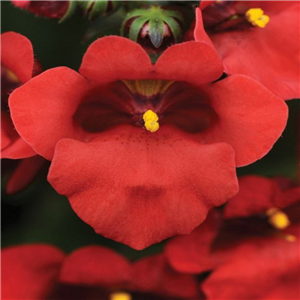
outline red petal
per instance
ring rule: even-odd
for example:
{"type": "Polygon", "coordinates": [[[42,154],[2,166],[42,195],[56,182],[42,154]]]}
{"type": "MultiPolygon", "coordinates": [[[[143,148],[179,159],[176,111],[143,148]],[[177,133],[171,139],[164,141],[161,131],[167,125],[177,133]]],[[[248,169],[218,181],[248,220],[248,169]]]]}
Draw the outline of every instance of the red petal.
{"type": "Polygon", "coordinates": [[[225,144],[202,145],[193,140],[194,136],[183,133],[176,129],[163,126],[154,134],[139,128],[125,125],[103,132],[98,140],[90,143],[83,143],[66,139],[58,143],[48,179],[58,192],[68,196],[72,206],[76,213],[99,233],[107,237],[126,244],[137,249],[141,249],[175,234],[187,234],[203,221],[209,208],[220,205],[237,192],[237,187],[233,154],[231,147],[225,144]]]}
{"type": "Polygon", "coordinates": [[[202,85],[218,79],[223,74],[223,65],[216,51],[210,46],[204,43],[199,43],[191,41],[169,47],[159,58],[155,65],[155,70],[157,79],[162,79],[179,81],[183,81],[197,85],[202,85]]]}
{"type": "Polygon", "coordinates": [[[88,246],[75,251],[66,258],[63,264],[60,276],[60,281],[64,283],[82,285],[98,285],[106,287],[121,287],[130,280],[130,264],[123,256],[107,248],[96,246],[88,246]]]}
{"type": "Polygon", "coordinates": [[[37,154],[29,145],[24,142],[15,129],[9,114],[2,111],[1,114],[1,158],[18,159],[26,158],[32,156],[37,154]]]}
{"type": "Polygon", "coordinates": [[[62,261],[64,257],[63,253],[54,247],[46,245],[37,245],[33,245],[15,246],[2,250],[2,255],[1,259],[2,263],[2,299],[8,300],[17,299],[45,299],[55,285],[62,261]]]}
{"type": "Polygon", "coordinates": [[[198,42],[203,42],[213,47],[214,47],[214,45],[205,30],[204,27],[202,14],[202,10],[198,8],[196,10],[196,21],[194,31],[194,39],[198,42]]]}
{"type": "Polygon", "coordinates": [[[11,121],[6,113],[3,113],[3,111],[1,111],[1,152],[2,154],[2,150],[9,146],[11,143],[13,139],[10,133],[11,123],[11,121]]]}
{"type": "Polygon", "coordinates": [[[294,182],[287,178],[279,177],[275,178],[273,178],[273,180],[279,187],[280,191],[276,194],[276,198],[275,203],[276,201],[276,206],[282,208],[292,205],[299,201],[300,201],[300,189],[299,184],[295,184],[294,182]]]}
{"type": "Polygon", "coordinates": [[[74,71],[65,67],[59,67],[47,71],[35,77],[26,84],[15,90],[11,95],[9,99],[10,112],[16,128],[26,142],[33,147],[36,152],[47,159],[51,159],[53,154],[56,142],[65,137],[75,137],[79,134],[76,130],[73,123],[73,116],[83,95],[89,87],[88,82],[80,75],[74,71]]]}
{"type": "MultiPolygon", "coordinates": [[[[287,9],[282,9],[282,3],[276,6],[277,10],[275,13],[273,2],[257,1],[264,9],[265,14],[270,16],[270,21],[265,28],[250,28],[246,30],[233,30],[210,35],[211,38],[218,52],[223,59],[227,71],[231,74],[244,74],[258,81],[264,85],[274,93],[286,100],[294,98],[299,98],[299,43],[297,42],[299,35],[299,1],[290,1],[285,5],[287,9]]],[[[206,37],[203,31],[203,25],[198,22],[196,28],[195,39],[202,42],[206,37]]],[[[244,4],[248,7],[254,7],[249,4],[244,4]]]]}
{"type": "Polygon", "coordinates": [[[281,135],[286,125],[288,114],[288,110],[286,104],[280,99],[275,96],[260,84],[242,75],[230,76],[211,85],[204,89],[210,99],[212,106],[219,117],[218,123],[202,133],[204,143],[224,142],[229,144],[235,149],[237,166],[242,166],[247,165],[261,158],[269,152],[276,141],[281,135]]]}
{"type": "Polygon", "coordinates": [[[193,297],[197,297],[198,291],[196,279],[194,276],[185,274],[179,273],[175,271],[168,265],[165,257],[161,254],[159,255],[151,256],[140,260],[134,264],[133,269],[133,279],[132,286],[134,290],[141,292],[147,292],[152,294],[173,297],[181,297],[185,299],[193,297]]]}
{"type": "Polygon", "coordinates": [[[21,159],[31,157],[36,155],[36,152],[20,137],[7,147],[1,151],[1,158],[17,159],[21,159]]]}
{"type": "Polygon", "coordinates": [[[254,1],[250,0],[252,1],[247,1],[246,3],[242,1],[237,1],[233,4],[238,12],[245,12],[247,9],[252,8],[260,8],[267,14],[272,14],[270,15],[278,14],[278,12],[282,11],[288,8],[296,3],[298,3],[298,1],[274,1],[274,3],[270,3],[269,1],[263,1],[265,0],[259,1],[254,1]]]}
{"type": "Polygon", "coordinates": [[[206,8],[208,6],[216,2],[216,0],[201,0],[200,3],[200,9],[202,10],[206,8]]]}
{"type": "Polygon", "coordinates": [[[273,181],[267,178],[252,175],[248,175],[243,177],[239,179],[239,193],[231,199],[228,202],[225,208],[225,217],[230,218],[245,217],[261,213],[265,213],[269,208],[276,207],[275,198],[276,195],[279,191],[279,189],[273,181]]]}
{"type": "Polygon", "coordinates": [[[13,32],[7,32],[2,34],[1,35],[1,64],[14,73],[22,83],[24,83],[29,80],[32,76],[34,62],[34,58],[32,45],[30,41],[24,36],[20,34],[13,32]]]}
{"type": "Polygon", "coordinates": [[[41,157],[39,156],[35,156],[25,159],[22,160],[8,180],[5,190],[7,194],[13,194],[18,192],[22,190],[28,186],[33,180],[38,173],[44,165],[46,161],[41,157]]]}
{"type": "Polygon", "coordinates": [[[221,224],[221,214],[213,210],[209,214],[205,222],[202,224],[189,235],[176,237],[168,242],[165,249],[166,256],[172,267],[177,271],[192,274],[198,274],[203,272],[212,270],[217,264],[217,262],[212,252],[212,247],[213,241],[217,235],[221,224]]]}
{"type": "MultiPolygon", "coordinates": [[[[232,259],[214,271],[204,283],[203,290],[209,299],[282,299],[299,299],[299,279],[300,275],[299,250],[299,240],[292,242],[287,241],[282,238],[256,239],[245,243],[232,252],[232,259]]],[[[299,237],[299,225],[297,229],[299,237]]]]}
{"type": "Polygon", "coordinates": [[[83,58],[83,59],[80,69],[81,74],[90,80],[101,84],[111,82],[118,80],[133,79],[149,79],[151,72],[153,69],[149,56],[140,45],[126,38],[115,36],[111,36],[109,37],[101,38],[91,44],[83,58]]]}

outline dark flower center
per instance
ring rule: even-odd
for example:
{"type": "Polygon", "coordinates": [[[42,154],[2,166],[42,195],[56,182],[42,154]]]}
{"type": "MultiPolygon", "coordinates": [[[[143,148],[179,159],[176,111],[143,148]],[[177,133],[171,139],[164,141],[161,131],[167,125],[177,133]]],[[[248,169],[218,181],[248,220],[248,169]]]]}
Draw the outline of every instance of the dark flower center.
{"type": "Polygon", "coordinates": [[[75,125],[87,133],[97,133],[117,125],[126,124],[143,128],[149,130],[145,124],[147,120],[159,123],[159,126],[170,125],[177,126],[182,130],[191,133],[196,133],[205,130],[214,125],[218,117],[210,104],[209,97],[201,89],[184,82],[176,82],[156,80],[139,80],[137,81],[118,81],[105,86],[95,88],[84,96],[73,118],[75,125]]]}
{"type": "Polygon", "coordinates": [[[180,300],[179,298],[173,297],[161,296],[156,294],[145,292],[134,292],[114,291],[108,288],[104,288],[99,286],[76,285],[62,284],[58,284],[53,291],[47,298],[49,300],[128,300],[172,300],[180,300]]]}
{"type": "Polygon", "coordinates": [[[206,8],[203,12],[203,20],[206,31],[212,34],[226,31],[241,30],[246,30],[251,28],[256,27],[264,28],[269,21],[269,17],[265,15],[263,10],[255,7],[251,8],[245,3],[236,3],[233,1],[224,1],[215,3],[206,8]]]}

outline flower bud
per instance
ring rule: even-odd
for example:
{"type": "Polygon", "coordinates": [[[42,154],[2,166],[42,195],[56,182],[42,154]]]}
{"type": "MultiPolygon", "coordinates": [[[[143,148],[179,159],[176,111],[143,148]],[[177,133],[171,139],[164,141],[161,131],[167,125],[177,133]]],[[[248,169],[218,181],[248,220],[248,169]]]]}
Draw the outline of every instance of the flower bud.
{"type": "Polygon", "coordinates": [[[169,10],[157,6],[153,6],[146,9],[136,9],[129,13],[125,19],[122,26],[122,35],[127,36],[132,40],[142,45],[149,53],[157,53],[161,52],[171,45],[181,41],[182,35],[182,27],[183,19],[180,13],[175,11],[169,10]]]}
{"type": "Polygon", "coordinates": [[[121,2],[119,1],[78,1],[79,5],[83,8],[85,15],[91,20],[96,18],[97,17],[107,15],[113,12],[120,6],[121,2]]]}
{"type": "Polygon", "coordinates": [[[28,11],[38,16],[40,16],[50,18],[60,19],[61,21],[68,17],[74,12],[74,8],[76,7],[76,2],[74,1],[18,1],[14,0],[16,1],[11,1],[13,5],[17,7],[28,11]]]}

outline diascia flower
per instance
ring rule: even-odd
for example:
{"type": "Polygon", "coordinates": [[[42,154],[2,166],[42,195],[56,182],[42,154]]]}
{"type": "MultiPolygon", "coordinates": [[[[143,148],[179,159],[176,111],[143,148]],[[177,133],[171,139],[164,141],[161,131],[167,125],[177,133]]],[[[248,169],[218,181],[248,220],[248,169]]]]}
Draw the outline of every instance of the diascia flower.
{"type": "Polygon", "coordinates": [[[208,299],[299,299],[299,278],[300,274],[299,251],[299,207],[300,201],[299,186],[294,185],[290,180],[282,178],[269,179],[256,176],[246,176],[240,179],[240,192],[233,198],[229,200],[222,217],[221,212],[212,210],[205,222],[196,229],[192,234],[175,238],[168,243],[165,250],[166,255],[173,268],[180,272],[195,274],[210,272],[208,277],[201,284],[202,289],[208,299]]]}
{"type": "Polygon", "coordinates": [[[178,271],[193,274],[210,271],[227,261],[230,257],[234,257],[235,248],[241,244],[248,243],[252,244],[252,239],[258,239],[275,240],[279,239],[285,242],[294,243],[299,246],[296,236],[290,233],[299,225],[299,208],[300,200],[299,185],[296,185],[288,179],[284,178],[274,178],[270,179],[257,176],[249,175],[242,177],[239,181],[240,191],[236,196],[229,200],[224,209],[223,214],[220,211],[212,210],[204,223],[201,225],[189,235],[174,238],[166,245],[166,254],[173,268],[178,271]]]}
{"type": "MultiPolygon", "coordinates": [[[[272,237],[267,238],[258,238],[250,240],[237,247],[228,261],[217,268],[202,285],[203,290],[208,299],[269,299],[280,299],[284,300],[289,299],[299,299],[299,279],[300,275],[299,252],[299,240],[296,242],[291,242],[283,239],[272,237]]],[[[299,238],[300,226],[295,226],[289,230],[298,240],[299,238]]]]}
{"type": "Polygon", "coordinates": [[[209,208],[222,204],[237,192],[235,167],[249,164],[265,155],[283,131],[287,118],[286,104],[258,83],[244,76],[236,75],[217,81],[224,69],[214,49],[204,43],[188,42],[170,47],[161,55],[155,65],[151,64],[149,56],[139,45],[125,38],[112,36],[99,39],[92,44],[85,55],[79,73],[64,67],[48,70],[13,92],[10,98],[10,106],[15,126],[20,134],[39,154],[52,161],[48,179],[58,192],[67,196],[75,212],[98,233],[140,250],[175,234],[186,234],[203,222],[209,208]]]}
{"type": "MultiPolygon", "coordinates": [[[[1,158],[18,159],[22,159],[8,180],[6,187],[6,192],[10,194],[17,192],[27,186],[33,179],[44,163],[44,159],[36,155],[36,153],[19,135],[15,129],[11,119],[10,112],[8,106],[8,96],[13,90],[26,82],[32,77],[34,70],[34,58],[32,46],[29,40],[25,37],[14,32],[9,32],[1,34],[1,158]]],[[[38,64],[35,68],[35,74],[38,70],[38,64]]],[[[5,165],[3,171],[6,172],[5,165]]]]}
{"type": "Polygon", "coordinates": [[[115,300],[139,300],[152,299],[161,300],[200,299],[200,293],[195,276],[182,274],[173,270],[168,266],[163,254],[144,258],[132,264],[119,254],[107,248],[96,246],[88,246],[77,250],[67,256],[54,246],[39,244],[31,245],[15,246],[7,248],[2,251],[2,299],[53,299],[58,300],[62,299],[115,300]]]}
{"type": "Polygon", "coordinates": [[[226,72],[230,74],[244,74],[258,81],[264,85],[277,95],[286,100],[300,97],[299,86],[299,72],[300,68],[299,59],[299,1],[217,1],[202,11],[199,9],[196,10],[196,24],[194,34],[195,41],[213,43],[224,62],[226,72]]]}

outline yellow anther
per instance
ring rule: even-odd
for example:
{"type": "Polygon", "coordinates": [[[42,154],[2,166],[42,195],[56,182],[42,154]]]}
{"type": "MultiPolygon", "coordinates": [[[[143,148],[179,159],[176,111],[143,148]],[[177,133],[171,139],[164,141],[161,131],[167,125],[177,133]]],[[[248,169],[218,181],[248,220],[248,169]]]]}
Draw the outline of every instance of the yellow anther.
{"type": "Polygon", "coordinates": [[[131,300],[132,298],[130,294],[123,292],[120,292],[116,293],[112,293],[110,296],[110,300],[131,300]]]}
{"type": "Polygon", "coordinates": [[[143,115],[143,119],[145,122],[150,121],[158,121],[158,117],[156,113],[151,110],[146,111],[143,115]]]}
{"type": "Polygon", "coordinates": [[[285,213],[280,210],[276,208],[272,208],[267,211],[267,215],[269,216],[269,223],[273,226],[278,229],[284,229],[290,225],[290,221],[288,217],[285,213]]]}
{"type": "Polygon", "coordinates": [[[157,114],[152,111],[153,110],[147,110],[143,115],[144,125],[147,130],[151,132],[156,132],[159,128],[158,118],[157,114]]]}
{"type": "Polygon", "coordinates": [[[270,19],[269,16],[265,15],[263,10],[259,8],[250,8],[245,14],[246,18],[253,26],[257,26],[261,28],[264,28],[269,22],[270,19]]]}

